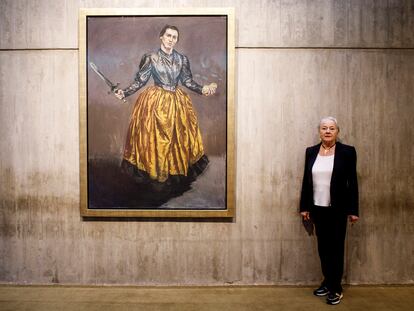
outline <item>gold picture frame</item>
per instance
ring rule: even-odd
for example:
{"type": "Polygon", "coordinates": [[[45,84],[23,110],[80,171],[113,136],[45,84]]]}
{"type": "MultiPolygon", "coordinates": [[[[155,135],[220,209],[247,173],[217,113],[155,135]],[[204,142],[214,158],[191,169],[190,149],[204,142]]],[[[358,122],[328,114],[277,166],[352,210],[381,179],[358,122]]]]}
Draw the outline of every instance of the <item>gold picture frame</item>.
{"type": "Polygon", "coordinates": [[[154,9],[81,9],[79,15],[79,64],[80,172],[80,211],[82,217],[205,218],[230,218],[235,216],[235,114],[234,109],[235,21],[234,8],[154,9]],[[170,36],[176,45],[169,51],[170,36]],[[152,95],[158,102],[150,102],[150,90],[152,95]],[[174,113],[169,115],[171,107],[175,107],[174,113]]]}

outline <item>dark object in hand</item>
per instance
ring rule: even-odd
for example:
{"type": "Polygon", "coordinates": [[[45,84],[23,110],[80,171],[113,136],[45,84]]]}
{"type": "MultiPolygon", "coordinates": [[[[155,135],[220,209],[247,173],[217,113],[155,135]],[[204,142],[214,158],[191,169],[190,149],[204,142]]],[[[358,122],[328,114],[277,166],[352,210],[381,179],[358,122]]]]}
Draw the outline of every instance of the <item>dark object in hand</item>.
{"type": "Polygon", "coordinates": [[[314,225],[312,220],[310,219],[307,220],[303,219],[302,222],[305,229],[309,236],[312,236],[314,233],[314,225]]]}

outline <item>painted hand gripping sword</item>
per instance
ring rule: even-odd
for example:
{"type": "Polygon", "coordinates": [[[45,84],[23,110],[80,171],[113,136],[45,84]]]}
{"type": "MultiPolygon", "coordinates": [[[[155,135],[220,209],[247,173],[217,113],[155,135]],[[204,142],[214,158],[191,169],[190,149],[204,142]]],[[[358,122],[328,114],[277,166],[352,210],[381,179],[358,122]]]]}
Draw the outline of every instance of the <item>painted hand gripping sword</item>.
{"type": "MultiPolygon", "coordinates": [[[[89,63],[94,72],[110,87],[110,92],[108,92],[108,94],[113,93],[118,89],[119,83],[115,84],[113,83],[107,78],[105,76],[97,67],[93,62],[91,62],[89,63]]],[[[126,102],[126,100],[122,98],[123,102],[126,102]]]]}

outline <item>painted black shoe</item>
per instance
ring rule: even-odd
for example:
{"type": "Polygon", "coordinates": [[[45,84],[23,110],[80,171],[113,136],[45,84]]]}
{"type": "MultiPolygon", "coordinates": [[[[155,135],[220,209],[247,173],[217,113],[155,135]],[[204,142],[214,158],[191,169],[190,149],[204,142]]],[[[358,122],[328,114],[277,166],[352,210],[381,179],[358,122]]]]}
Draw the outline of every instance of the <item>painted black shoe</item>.
{"type": "Polygon", "coordinates": [[[327,304],[332,305],[336,305],[340,303],[342,298],[343,298],[343,294],[341,293],[329,293],[327,299],[327,304]]]}
{"type": "Polygon", "coordinates": [[[321,297],[325,296],[329,294],[329,291],[327,287],[323,286],[320,287],[315,290],[314,290],[313,294],[316,296],[321,297]]]}

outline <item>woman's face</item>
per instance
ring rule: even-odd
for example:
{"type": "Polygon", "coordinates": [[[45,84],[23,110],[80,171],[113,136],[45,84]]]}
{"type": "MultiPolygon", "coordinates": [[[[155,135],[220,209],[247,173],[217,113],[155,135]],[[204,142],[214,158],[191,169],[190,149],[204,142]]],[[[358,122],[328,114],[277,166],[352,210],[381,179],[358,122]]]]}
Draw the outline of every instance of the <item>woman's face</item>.
{"type": "Polygon", "coordinates": [[[335,122],[330,120],[326,120],[328,121],[324,121],[320,124],[319,131],[320,137],[323,143],[327,145],[329,145],[336,142],[339,130],[338,129],[335,122]]]}
{"type": "Polygon", "coordinates": [[[178,40],[178,33],[176,30],[172,29],[167,29],[164,34],[160,37],[162,47],[164,47],[167,51],[171,51],[174,47],[178,40]]]}

